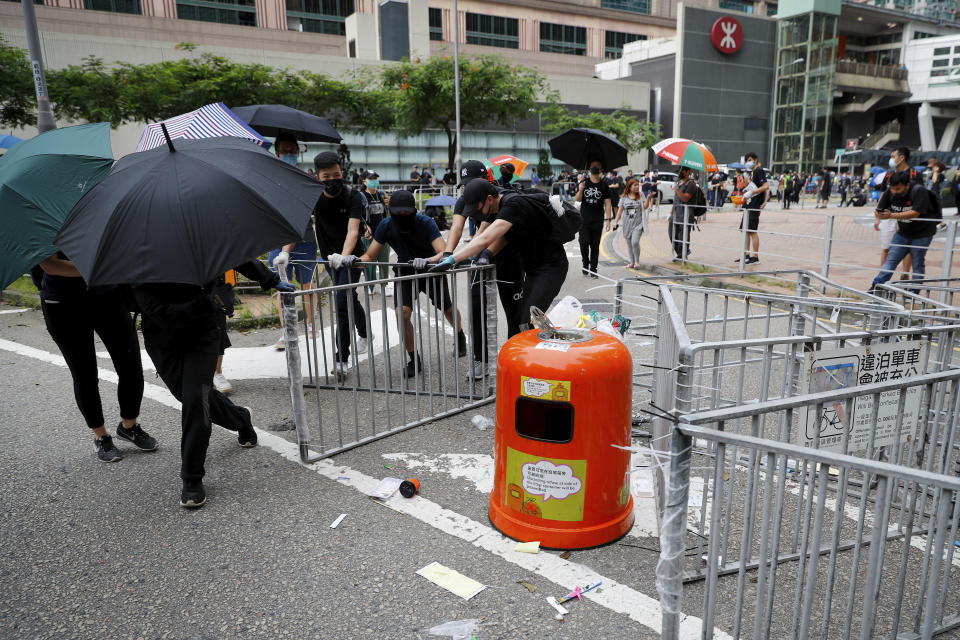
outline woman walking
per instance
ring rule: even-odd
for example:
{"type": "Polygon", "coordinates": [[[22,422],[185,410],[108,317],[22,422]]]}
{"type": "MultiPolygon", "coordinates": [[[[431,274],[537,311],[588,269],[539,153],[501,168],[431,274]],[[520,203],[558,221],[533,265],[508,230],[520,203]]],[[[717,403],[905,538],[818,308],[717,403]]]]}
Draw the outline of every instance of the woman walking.
{"type": "Polygon", "coordinates": [[[619,200],[616,217],[616,224],[622,227],[622,232],[627,245],[630,261],[627,267],[633,269],[639,268],[640,248],[640,238],[646,229],[648,221],[647,213],[644,209],[640,184],[637,179],[629,179],[625,187],[623,196],[619,200]]]}

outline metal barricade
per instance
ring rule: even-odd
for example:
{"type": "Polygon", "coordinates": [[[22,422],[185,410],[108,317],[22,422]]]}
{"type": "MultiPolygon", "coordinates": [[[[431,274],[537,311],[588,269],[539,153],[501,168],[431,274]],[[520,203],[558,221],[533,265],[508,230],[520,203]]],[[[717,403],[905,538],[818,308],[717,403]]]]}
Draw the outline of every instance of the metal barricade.
{"type": "MultiPolygon", "coordinates": [[[[399,432],[491,402],[498,342],[495,273],[493,266],[471,266],[440,274],[418,273],[281,294],[290,392],[301,457],[305,462],[318,460],[399,432]],[[397,310],[406,307],[410,325],[402,331],[397,310]],[[404,373],[411,361],[417,361],[415,376],[404,373]],[[306,304],[317,304],[312,313],[307,313],[306,304]],[[461,331],[465,334],[465,345],[458,336],[461,331]],[[474,368],[475,361],[488,364],[474,368]]],[[[409,265],[388,265],[410,270],[409,265]]],[[[363,267],[382,263],[357,263],[363,267]]]]}
{"type": "Polygon", "coordinates": [[[912,325],[926,324],[930,322],[960,322],[960,278],[934,278],[936,279],[893,280],[878,287],[878,294],[902,306],[911,313],[910,321],[912,325]]]}
{"type": "Polygon", "coordinates": [[[960,481],[957,477],[957,423],[960,410],[960,370],[954,369],[898,380],[680,416],[661,461],[665,468],[666,508],[663,519],[657,579],[663,614],[663,638],[678,639],[684,604],[702,596],[702,638],[711,638],[716,628],[736,638],[928,638],[960,628],[960,592],[951,581],[959,564],[955,543],[960,525],[960,481]],[[860,411],[871,424],[879,424],[885,402],[893,405],[895,437],[887,461],[876,460],[880,447],[872,434],[863,457],[820,448],[818,440],[806,447],[788,443],[791,429],[803,429],[808,412],[817,415],[827,406],[842,405],[854,420],[860,411]],[[707,539],[689,527],[691,519],[706,523],[707,539]],[[763,437],[766,423],[779,425],[778,438],[763,437]],[[916,395],[925,411],[912,415],[907,406],[916,395]],[[742,420],[752,425],[749,434],[729,428],[742,420]],[[704,496],[699,513],[694,503],[697,492],[704,496]],[[688,583],[688,579],[704,577],[705,583],[688,583]],[[698,486],[698,471],[703,470],[703,484],[698,486]]]}

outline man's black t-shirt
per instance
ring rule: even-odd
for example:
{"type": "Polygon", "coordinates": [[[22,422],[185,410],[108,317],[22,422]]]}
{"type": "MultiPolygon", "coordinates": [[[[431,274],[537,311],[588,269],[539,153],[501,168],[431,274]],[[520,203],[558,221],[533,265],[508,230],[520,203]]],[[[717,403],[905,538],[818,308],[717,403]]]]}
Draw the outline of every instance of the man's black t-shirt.
{"type": "MultiPolygon", "coordinates": [[[[912,168],[910,168],[904,171],[908,171],[910,175],[910,182],[911,186],[915,185],[924,186],[923,175],[912,168]]],[[[888,189],[890,179],[892,174],[897,172],[897,170],[890,170],[892,171],[887,171],[880,185],[880,190],[885,193],[888,189]]]]}
{"type": "Polygon", "coordinates": [[[828,171],[821,172],[820,192],[824,194],[829,194],[830,190],[831,190],[832,178],[828,171]]]}
{"type": "MultiPolygon", "coordinates": [[[[757,188],[761,187],[767,182],[766,171],[761,167],[757,167],[752,171],[751,181],[757,188]]],[[[759,209],[765,201],[766,197],[765,192],[752,197],[747,206],[748,209],[759,209]]]]}
{"type": "Polygon", "coordinates": [[[506,234],[507,246],[519,250],[525,268],[533,268],[556,259],[558,253],[564,253],[564,247],[551,239],[552,223],[545,212],[534,206],[523,206],[519,200],[524,196],[515,195],[505,197],[500,200],[500,209],[495,218],[509,222],[512,226],[506,234]]]}
{"type": "MultiPolygon", "coordinates": [[[[921,218],[943,218],[939,211],[931,204],[928,191],[920,185],[913,185],[908,193],[901,196],[896,196],[888,189],[882,194],[877,206],[878,211],[890,210],[894,212],[915,211],[919,213],[921,218]]],[[[926,237],[935,235],[938,223],[933,221],[897,220],[899,234],[907,238],[913,239],[926,237]]]]}
{"type": "Polygon", "coordinates": [[[608,180],[608,186],[613,197],[612,200],[618,202],[625,184],[623,178],[618,175],[608,180]]]}
{"type": "Polygon", "coordinates": [[[432,248],[432,242],[441,235],[435,221],[422,214],[414,214],[414,221],[409,229],[401,230],[400,225],[396,224],[397,216],[392,216],[381,222],[374,233],[374,239],[381,244],[388,244],[396,252],[398,261],[404,263],[416,258],[426,258],[434,256],[437,252],[432,248]]]}
{"type": "MultiPolygon", "coordinates": [[[[349,220],[354,219],[363,221],[366,202],[363,195],[355,189],[345,190],[339,196],[331,198],[324,193],[319,199],[314,210],[315,226],[321,251],[324,256],[341,252],[347,235],[349,220]]],[[[353,255],[361,256],[363,252],[359,239],[354,248],[353,255]]]]}
{"type": "Polygon", "coordinates": [[[412,171],[410,174],[410,181],[413,183],[419,183],[421,179],[421,175],[420,173],[416,171],[412,171]]]}
{"type": "Polygon", "coordinates": [[[448,185],[455,185],[457,181],[457,173],[451,170],[445,173],[442,179],[443,184],[448,185]]]}
{"type": "Polygon", "coordinates": [[[604,201],[612,199],[610,187],[602,178],[599,183],[594,183],[588,177],[585,184],[580,211],[584,224],[602,222],[605,216],[604,205],[604,201]]]}

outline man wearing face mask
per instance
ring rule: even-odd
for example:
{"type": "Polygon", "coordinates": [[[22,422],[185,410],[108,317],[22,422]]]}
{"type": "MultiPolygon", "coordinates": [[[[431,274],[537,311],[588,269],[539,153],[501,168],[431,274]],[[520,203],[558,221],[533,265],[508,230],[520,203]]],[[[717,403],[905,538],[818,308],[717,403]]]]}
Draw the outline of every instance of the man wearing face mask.
{"type": "Polygon", "coordinates": [[[744,201],[744,210],[741,223],[741,230],[746,224],[747,234],[746,254],[735,260],[736,263],[742,261],[747,265],[759,263],[759,236],[757,232],[759,224],[761,210],[765,205],[769,185],[766,174],[759,161],[757,154],[751,152],[746,155],[746,168],[750,175],[750,181],[743,193],[744,201]]]}
{"type": "MultiPolygon", "coordinates": [[[[314,210],[314,220],[321,252],[326,256],[328,273],[335,285],[354,284],[359,282],[361,273],[350,268],[363,253],[360,241],[360,226],[364,216],[365,202],[363,195],[344,184],[338,154],[328,151],[320,153],[313,159],[318,179],[324,186],[324,191],[314,210]]],[[[356,289],[340,289],[335,292],[335,307],[337,320],[335,360],[333,374],[342,381],[348,374],[352,331],[348,304],[352,305],[352,314],[358,337],[356,344],[358,353],[365,353],[367,349],[367,324],[365,312],[358,299],[356,289]]]]}
{"type": "MultiPolygon", "coordinates": [[[[923,185],[923,177],[909,165],[910,151],[908,147],[900,147],[891,152],[888,162],[889,170],[884,177],[880,187],[882,194],[887,194],[891,176],[898,172],[906,172],[909,176],[911,185],[923,185]]],[[[880,232],[881,248],[881,264],[885,263],[889,254],[893,238],[897,231],[897,224],[893,218],[879,218],[875,220],[874,229],[880,232]]],[[[909,251],[902,258],[903,279],[907,278],[909,273],[912,269],[912,255],[909,251]]],[[[880,209],[880,201],[877,208],[880,209]]]]}
{"type": "MultiPolygon", "coordinates": [[[[314,232],[311,225],[304,240],[270,252],[269,257],[270,263],[278,274],[285,272],[287,281],[296,281],[303,290],[311,287],[317,263],[317,246],[314,232]]],[[[298,162],[300,150],[298,140],[289,132],[280,132],[275,139],[274,151],[281,160],[293,166],[298,166],[298,162]]],[[[310,295],[311,303],[306,305],[307,322],[312,325],[315,300],[310,295]]],[[[274,345],[275,350],[285,350],[285,334],[281,333],[274,345]]],[[[281,303],[278,295],[275,300],[278,314],[282,321],[281,303]]]]}
{"type": "Polygon", "coordinates": [[[501,188],[508,189],[516,189],[519,187],[514,183],[515,171],[515,166],[511,163],[505,163],[500,166],[500,170],[501,176],[497,183],[501,188]]]}
{"type": "MultiPolygon", "coordinates": [[[[364,194],[367,204],[366,215],[366,229],[362,242],[364,250],[368,250],[373,241],[373,233],[387,216],[386,204],[383,193],[379,189],[379,174],[374,171],[367,171],[364,177],[364,194]]],[[[377,279],[377,272],[379,269],[379,280],[388,278],[388,266],[368,266],[366,270],[366,277],[368,281],[377,279]]],[[[371,261],[380,262],[389,262],[390,256],[390,247],[386,244],[382,244],[380,251],[371,261]]],[[[392,285],[387,285],[387,296],[392,290],[392,285]]],[[[371,293],[377,293],[376,289],[370,287],[371,293]]]]}
{"type": "MultiPolygon", "coordinates": [[[[398,263],[410,263],[410,267],[394,267],[395,276],[407,276],[423,270],[441,255],[446,245],[435,222],[427,216],[417,213],[415,197],[407,191],[397,191],[391,197],[389,205],[390,216],[378,225],[374,233],[372,242],[360,259],[364,262],[375,261],[382,246],[390,245],[396,253],[398,263]]],[[[397,284],[394,299],[398,317],[402,313],[402,325],[404,332],[404,344],[408,357],[408,362],[404,370],[404,377],[412,379],[422,368],[422,361],[415,348],[415,337],[411,319],[415,298],[421,293],[426,293],[433,305],[442,311],[450,324],[458,326],[457,345],[458,357],[466,356],[467,344],[459,313],[453,308],[445,275],[430,279],[402,280],[397,284]],[[454,311],[457,317],[454,324],[454,311]]]]}
{"type": "Polygon", "coordinates": [[[605,222],[608,228],[613,217],[611,191],[602,174],[603,170],[602,163],[598,160],[592,160],[589,165],[589,178],[582,176],[574,199],[581,204],[582,225],[579,234],[582,263],[582,275],[598,278],[597,272],[599,257],[599,249],[605,222]]]}

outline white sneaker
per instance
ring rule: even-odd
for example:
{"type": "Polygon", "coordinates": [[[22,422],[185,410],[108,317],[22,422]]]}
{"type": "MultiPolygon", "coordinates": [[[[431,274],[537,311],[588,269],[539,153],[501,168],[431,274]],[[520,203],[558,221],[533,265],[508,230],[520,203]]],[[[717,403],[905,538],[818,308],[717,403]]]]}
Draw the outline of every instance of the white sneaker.
{"type": "Polygon", "coordinates": [[[349,373],[349,369],[347,363],[339,362],[335,362],[333,367],[331,373],[337,380],[342,381],[346,379],[349,373]]]}
{"type": "MultiPolygon", "coordinates": [[[[468,371],[466,375],[467,379],[472,380],[482,380],[487,369],[486,365],[481,361],[473,361],[471,368],[468,371]]],[[[487,372],[487,377],[489,378],[491,374],[487,372]]]]}
{"type": "Polygon", "coordinates": [[[358,337],[356,341],[356,352],[358,357],[363,354],[366,354],[368,349],[368,343],[367,339],[358,337]]]}
{"type": "Polygon", "coordinates": [[[285,334],[282,334],[274,344],[273,347],[276,350],[281,351],[285,350],[285,334]]]}
{"type": "Polygon", "coordinates": [[[215,389],[221,393],[227,395],[232,391],[232,385],[228,379],[222,374],[215,374],[213,381],[215,389]]]}

